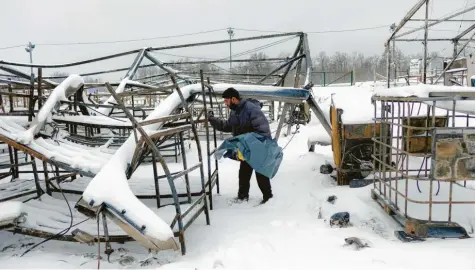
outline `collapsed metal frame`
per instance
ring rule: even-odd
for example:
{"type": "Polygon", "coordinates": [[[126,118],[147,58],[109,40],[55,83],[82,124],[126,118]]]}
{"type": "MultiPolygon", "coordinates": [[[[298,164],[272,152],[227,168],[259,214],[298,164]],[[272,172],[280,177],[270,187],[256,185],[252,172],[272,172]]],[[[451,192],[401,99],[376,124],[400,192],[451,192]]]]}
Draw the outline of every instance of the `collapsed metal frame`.
{"type": "MultiPolygon", "coordinates": [[[[157,204],[161,206],[160,199],[165,198],[171,198],[177,214],[171,226],[177,225],[179,229],[174,235],[180,239],[182,253],[185,254],[185,247],[184,232],[197,217],[204,211],[208,225],[210,221],[207,204],[207,195],[209,199],[210,209],[213,209],[212,191],[215,185],[219,194],[218,160],[215,160],[215,169],[212,169],[211,157],[217,148],[216,135],[217,130],[213,129],[214,148],[213,151],[210,142],[211,137],[209,124],[205,120],[207,142],[208,180],[205,184],[205,178],[199,138],[196,133],[195,123],[199,121],[200,115],[195,122],[193,117],[189,116],[186,121],[187,129],[192,129],[199,152],[199,164],[187,168],[186,161],[183,161],[184,170],[176,173],[170,172],[157,144],[160,140],[144,133],[140,126],[148,123],[137,123],[120,98],[126,95],[137,95],[158,92],[162,95],[168,95],[172,93],[168,90],[177,91],[182,101],[182,110],[186,110],[186,114],[191,115],[189,105],[192,100],[185,100],[180,90],[177,80],[182,80],[186,83],[192,83],[195,79],[188,76],[183,76],[178,72],[168,67],[164,63],[153,57],[150,53],[155,48],[142,49],[79,62],[57,65],[41,65],[16,63],[4,61],[0,61],[0,69],[20,78],[31,80],[30,76],[11,67],[16,66],[38,68],[38,75],[31,84],[26,82],[8,79],[0,79],[1,82],[6,82],[10,92],[0,94],[14,96],[13,88],[19,88],[30,85],[30,91],[28,95],[30,99],[29,120],[34,116],[35,101],[44,99],[41,91],[59,85],[48,77],[42,77],[43,69],[80,65],[121,56],[133,53],[138,53],[134,62],[127,70],[126,78],[128,87],[145,88],[147,89],[116,94],[111,88],[112,85],[119,85],[119,83],[85,83],[84,89],[97,86],[106,86],[116,101],[116,104],[95,104],[91,106],[109,106],[121,108],[133,124],[133,132],[137,138],[137,132],[142,134],[142,149],[147,148],[143,153],[136,153],[138,157],[148,154],[152,156],[154,167],[157,162],[161,163],[170,186],[172,195],[160,195],[156,187],[156,194],[157,204]],[[155,65],[165,71],[164,76],[169,76],[173,84],[162,88],[163,82],[156,83],[161,86],[140,83],[132,80],[137,70],[145,66],[140,65],[144,58],[148,59],[155,65]],[[189,185],[186,194],[177,194],[172,181],[181,176],[187,177],[189,172],[200,167],[202,191],[197,194],[191,194],[189,185]],[[192,208],[202,205],[190,221],[184,224],[184,217],[192,212],[192,208]],[[187,197],[186,203],[191,203],[191,207],[182,213],[180,206],[185,201],[179,201],[179,197],[187,197]],[[191,200],[193,195],[198,198],[193,202],[191,200]],[[33,94],[37,89],[37,97],[33,94]]],[[[155,50],[233,42],[293,35],[298,36],[300,40],[292,58],[286,59],[285,63],[260,79],[254,84],[261,84],[268,78],[274,77],[280,79],[274,84],[283,86],[286,76],[293,66],[296,71],[294,85],[299,87],[300,75],[306,74],[305,81],[306,87],[311,87],[310,78],[312,66],[306,34],[299,32],[239,39],[197,43],[157,48],[155,50]],[[306,60],[306,72],[301,72],[303,60],[306,60]],[[275,75],[280,69],[285,69],[284,75],[275,75]]],[[[59,183],[70,178],[74,179],[77,174],[94,178],[93,174],[76,169],[57,161],[48,159],[44,156],[13,141],[3,138],[3,141],[12,147],[43,161],[44,165],[48,163],[56,166],[56,176],[50,178],[46,169],[45,174],[46,192],[38,186],[36,198],[45,193],[50,194],[58,190],[52,183],[55,179],[59,183]],[[58,167],[62,169],[63,175],[59,175],[58,167]]],[[[214,109],[211,97],[215,94],[210,84],[210,78],[207,78],[208,83],[204,83],[203,71],[200,71],[200,80],[202,84],[203,114],[206,118],[208,110],[206,98],[208,94],[211,109],[214,109]]],[[[119,241],[120,242],[132,240],[129,236],[113,236],[103,235],[94,240],[104,242],[119,241]]],[[[291,110],[291,106],[296,106],[296,102],[283,100],[285,104],[276,137],[279,137],[279,131],[283,125],[286,112],[291,110]]],[[[35,231],[27,231],[21,228],[9,228],[14,232],[49,238],[51,234],[35,231]]],[[[169,128],[155,133],[159,137],[167,136],[164,132],[173,131],[180,134],[182,144],[183,142],[183,125],[169,128]]],[[[155,120],[156,122],[173,120],[175,117],[170,116],[155,120]]],[[[88,106],[75,100],[73,100],[68,105],[88,106]]],[[[70,236],[61,236],[59,240],[76,241],[70,236]]],[[[88,74],[110,73],[112,71],[102,71],[88,74]]],[[[154,170],[155,183],[160,178],[154,170]]],[[[137,158],[134,166],[138,166],[141,158],[137,158]]],[[[132,175],[132,170],[127,172],[128,176],[132,175]]],[[[69,190],[59,190],[67,194],[69,190]]],[[[104,220],[105,231],[107,232],[107,226],[104,220]]],[[[230,61],[248,61],[235,59],[230,61]]],[[[36,170],[35,176],[40,172],[36,170]]]]}
{"type": "MultiPolygon", "coordinates": [[[[201,64],[204,63],[249,62],[285,61],[282,64],[266,75],[258,74],[245,74],[248,76],[256,77],[261,76],[261,79],[252,81],[246,83],[263,84],[268,78],[274,78],[278,80],[272,84],[276,86],[284,86],[285,79],[289,73],[291,69],[295,70],[295,88],[299,80],[299,76],[305,74],[304,86],[309,84],[311,79],[312,63],[307,36],[304,32],[291,32],[285,33],[258,36],[234,39],[230,39],[168,46],[146,48],[149,52],[209,45],[256,40],[291,36],[299,37],[299,41],[293,54],[291,57],[283,58],[253,59],[228,59],[228,57],[216,60],[198,61],[189,61],[185,63],[201,64]],[[305,72],[301,72],[303,61],[305,61],[305,72]],[[278,74],[283,68],[284,72],[278,74]]],[[[61,76],[42,76],[42,69],[53,69],[77,66],[115,58],[133,54],[140,54],[143,49],[138,49],[87,60],[69,63],[52,65],[26,64],[0,60],[0,69],[26,81],[11,80],[12,78],[4,79],[0,78],[0,82],[6,83],[9,88],[9,93],[0,93],[11,96],[17,94],[12,92],[11,85],[24,86],[29,86],[30,90],[29,96],[31,105],[28,112],[30,122],[34,112],[34,89],[37,89],[38,96],[42,97],[42,90],[46,87],[53,87],[58,84],[51,80],[54,79],[66,78],[61,76]],[[38,68],[38,76],[31,80],[31,75],[9,67],[25,67],[38,68]]],[[[112,73],[122,71],[128,71],[131,67],[78,74],[81,76],[89,76],[112,73]]],[[[156,81],[152,84],[138,83],[134,82],[134,86],[139,86],[153,90],[158,88],[155,84],[162,84],[156,81]]],[[[85,83],[84,90],[91,87],[104,86],[104,83],[85,83]]],[[[168,72],[147,77],[145,78],[148,79],[168,76],[168,72]]],[[[160,89],[158,94],[163,95],[171,94],[167,89],[160,89]]],[[[156,64],[139,65],[138,69],[153,66],[156,64]]],[[[187,75],[187,79],[199,81],[199,78],[193,78],[187,75]]],[[[226,73],[227,77],[244,74],[238,74],[226,73]]],[[[161,62],[164,65],[172,65],[173,63],[161,62]]],[[[112,86],[120,84],[110,82],[112,86]]],[[[41,102],[39,102],[39,108],[41,108],[41,102]]],[[[138,60],[136,56],[134,63],[138,60]]]]}
{"type": "MultiPolygon", "coordinates": [[[[156,197],[158,207],[164,206],[160,204],[160,198],[168,197],[172,197],[177,213],[176,217],[172,222],[171,228],[177,223],[179,230],[174,235],[179,238],[183,254],[185,254],[184,232],[197,217],[203,212],[205,212],[206,220],[208,225],[210,224],[209,217],[208,208],[205,196],[208,194],[211,199],[212,189],[212,180],[210,177],[208,183],[209,190],[207,194],[205,190],[205,184],[200,142],[196,132],[195,125],[186,101],[181,93],[175,75],[172,71],[170,75],[175,88],[182,100],[182,106],[187,112],[178,116],[168,116],[148,121],[143,121],[139,124],[125,106],[120,97],[125,95],[116,94],[108,82],[105,83],[107,88],[118,104],[117,104],[124,112],[133,124],[133,130],[135,137],[138,131],[142,134],[142,142],[150,151],[145,155],[152,154],[156,192],[155,199],[156,197]],[[159,148],[147,134],[145,134],[141,126],[156,123],[163,121],[169,121],[185,118],[187,121],[186,126],[173,127],[154,133],[155,139],[173,134],[178,133],[180,137],[181,147],[182,153],[186,152],[183,142],[183,132],[187,129],[192,129],[197,146],[199,157],[199,163],[187,169],[186,156],[182,154],[183,160],[184,170],[176,173],[170,173],[163,157],[160,153],[159,148]],[[179,193],[177,194],[173,180],[185,175],[187,194],[183,194],[188,200],[184,203],[191,203],[191,207],[182,213],[179,206],[185,202],[178,202],[179,193]],[[192,194],[199,197],[193,203],[188,178],[188,173],[200,167],[202,190],[197,194],[192,194]],[[157,175],[156,161],[158,161],[163,167],[173,195],[165,196],[159,194],[158,185],[158,178],[164,178],[157,175]],[[185,225],[182,220],[188,215],[192,213],[192,209],[201,204],[202,206],[185,225]]],[[[37,188],[37,198],[44,193],[51,194],[50,182],[53,178],[48,178],[45,171],[46,192],[43,191],[39,185],[39,179],[34,162],[32,162],[34,170],[33,171],[37,188]]],[[[144,50],[136,63],[131,69],[130,76],[137,70],[138,63],[146,56],[155,62],[159,62],[151,56],[147,55],[144,50]]],[[[20,230],[23,234],[29,234],[42,237],[47,237],[51,235],[34,231],[20,230]]],[[[34,152],[16,143],[5,140],[8,143],[27,152],[34,152]]],[[[62,182],[69,177],[75,177],[77,172],[60,177],[62,182]]],[[[216,163],[217,167],[213,173],[216,179],[214,182],[218,185],[218,164],[216,163]]],[[[131,167],[137,168],[143,158],[139,157],[131,167]]],[[[129,237],[114,237],[114,241],[123,241],[129,237]]],[[[46,162],[54,162],[36,153],[35,154],[46,162]]],[[[12,170],[13,174],[18,175],[18,170],[12,170]]],[[[132,170],[128,170],[128,178],[132,174],[132,170]]],[[[62,237],[61,240],[72,240],[67,237],[62,237]]],[[[28,194],[24,193],[19,196],[26,196],[33,192],[29,192],[28,194]]],[[[110,240],[109,236],[105,236],[106,242],[110,240]]],[[[207,140],[207,149],[211,141],[207,140]]],[[[61,163],[62,167],[69,167],[61,163]]],[[[61,192],[68,193],[67,189],[61,192]]],[[[13,159],[10,152],[11,162],[13,159]]],[[[209,174],[211,173],[210,166],[209,167],[209,174]]],[[[159,67],[164,68],[160,63],[159,67]]],[[[24,165],[31,164],[26,162],[24,165]]],[[[144,155],[143,153],[135,152],[144,155]]],[[[17,153],[15,148],[15,154],[17,153]]]]}
{"type": "Polygon", "coordinates": [[[466,231],[458,224],[452,221],[452,205],[475,204],[475,201],[454,201],[453,186],[458,185],[466,188],[466,181],[475,181],[474,177],[466,179],[458,179],[454,176],[447,180],[436,174],[436,135],[450,130],[456,134],[472,133],[474,137],[474,126],[470,125],[469,119],[474,119],[474,115],[457,113],[456,106],[458,101],[467,100],[474,100],[474,94],[458,93],[448,96],[435,93],[426,98],[410,97],[372,96],[372,102],[374,106],[374,125],[380,124],[380,131],[378,135],[374,128],[373,145],[373,187],[370,195],[399,223],[405,227],[406,234],[418,237],[455,237],[445,229],[450,228],[455,230],[460,237],[467,237],[466,231]],[[415,180],[420,193],[419,181],[429,182],[429,200],[420,200],[409,197],[409,180],[415,180]],[[415,218],[409,215],[408,203],[423,204],[428,205],[428,219],[415,218]],[[434,200],[433,188],[437,183],[439,191],[440,182],[449,182],[449,200],[434,200]],[[446,220],[434,221],[431,208],[435,205],[448,205],[448,215],[446,220]],[[436,103],[445,101],[453,104],[452,109],[448,110],[446,115],[436,115],[436,103]],[[425,116],[421,117],[418,110],[417,116],[412,116],[415,104],[427,103],[427,112],[425,116]],[[413,169],[409,159],[422,158],[420,168],[413,169]],[[456,127],[456,118],[466,118],[466,125],[462,127],[456,127]],[[424,126],[417,126],[410,121],[421,119],[424,126]],[[424,147],[414,141],[413,147],[410,143],[412,139],[417,139],[424,143],[424,147]],[[403,180],[404,192],[400,191],[398,183],[403,180]],[[453,124],[448,127],[450,118],[453,124]],[[382,110],[377,111],[378,104],[382,110]],[[464,184],[456,183],[463,180],[464,184]],[[403,208],[400,200],[404,201],[403,208]],[[439,228],[443,232],[437,232],[439,228]]]}
{"type": "Polygon", "coordinates": [[[450,41],[454,44],[453,57],[446,67],[433,83],[435,85],[461,53],[470,41],[474,41],[475,34],[473,33],[470,38],[462,39],[475,28],[474,20],[472,25],[456,36],[449,38],[444,38],[428,39],[428,32],[429,28],[443,22],[454,22],[457,20],[450,20],[453,18],[466,13],[475,9],[474,5],[461,11],[437,20],[428,18],[429,14],[429,4],[430,0],[419,0],[410,10],[393,30],[392,33],[385,43],[385,47],[387,56],[387,88],[390,88],[390,81],[391,67],[394,67],[395,81],[397,77],[397,70],[395,61],[392,64],[392,55],[395,55],[395,41],[406,42],[423,42],[424,49],[423,58],[423,83],[427,84],[427,68],[428,46],[428,42],[450,41]],[[399,34],[397,33],[410,21],[425,21],[424,25],[418,28],[399,34]],[[404,36],[418,31],[424,29],[424,39],[400,39],[404,36]],[[425,4],[425,19],[413,19],[413,17],[423,6],[425,4]],[[465,41],[464,45],[458,50],[457,48],[459,41],[465,41]],[[392,48],[392,53],[389,52],[392,48]]]}
{"type": "MultiPolygon", "coordinates": [[[[13,80],[10,78],[0,80],[7,83],[9,93],[0,93],[12,96],[17,94],[12,92],[12,87],[30,86],[30,91],[29,95],[30,99],[29,118],[33,117],[35,100],[39,101],[39,108],[41,108],[42,93],[45,89],[54,87],[59,84],[50,79],[61,77],[50,77],[42,76],[44,69],[68,67],[86,64],[113,58],[135,53],[138,53],[133,63],[129,68],[125,68],[80,74],[85,76],[108,73],[127,70],[126,77],[132,79],[136,71],[141,68],[158,64],[146,65],[140,65],[139,59],[143,58],[146,49],[140,49],[106,56],[72,63],[53,65],[23,64],[0,60],[0,69],[11,74],[13,78],[22,78],[29,81],[13,80]],[[38,76],[31,81],[31,76],[12,67],[23,67],[38,68],[38,76]],[[38,96],[34,96],[34,90],[36,87],[38,96]]],[[[294,85],[299,86],[299,78],[302,61],[305,60],[306,66],[306,78],[305,83],[309,85],[309,81],[312,69],[312,64],[307,37],[306,33],[298,32],[268,35],[236,39],[195,43],[153,48],[147,48],[148,51],[172,49],[197,46],[262,39],[267,39],[286,36],[295,36],[299,37],[299,42],[291,59],[287,58],[286,62],[271,72],[260,79],[257,84],[261,83],[270,77],[276,76],[280,78],[276,85],[284,86],[284,81],[293,64],[298,63],[293,67],[296,69],[294,85]],[[275,73],[284,68],[285,72],[281,75],[275,73]]],[[[127,84],[130,87],[146,88],[146,90],[129,92],[133,95],[138,94],[149,94],[152,92],[159,92],[159,94],[166,95],[170,94],[170,88],[164,87],[160,87],[132,81],[127,84]]],[[[270,59],[234,59],[229,61],[236,62],[284,60],[276,58],[270,59]]],[[[105,83],[85,83],[84,89],[105,85],[105,83]]],[[[114,109],[118,104],[93,104],[94,108],[112,106],[114,109]]],[[[75,96],[75,100],[70,102],[77,110],[75,105],[92,107],[90,104],[78,103],[75,96]]],[[[223,59],[214,61],[198,61],[193,63],[228,62],[223,59]]],[[[287,104],[288,108],[285,107],[282,111],[282,115],[291,110],[292,104],[287,104]]],[[[279,132],[284,123],[280,121],[276,138],[279,137],[279,132]]],[[[108,83],[111,85],[119,85],[119,83],[108,83]]],[[[160,74],[164,76],[169,74],[169,72],[160,74]]],[[[311,107],[315,112],[316,110],[312,105],[311,107]]],[[[177,74],[180,79],[184,78],[177,74]]],[[[165,62],[160,64],[165,66],[165,62]]],[[[91,174],[82,174],[91,176],[91,174]]]]}

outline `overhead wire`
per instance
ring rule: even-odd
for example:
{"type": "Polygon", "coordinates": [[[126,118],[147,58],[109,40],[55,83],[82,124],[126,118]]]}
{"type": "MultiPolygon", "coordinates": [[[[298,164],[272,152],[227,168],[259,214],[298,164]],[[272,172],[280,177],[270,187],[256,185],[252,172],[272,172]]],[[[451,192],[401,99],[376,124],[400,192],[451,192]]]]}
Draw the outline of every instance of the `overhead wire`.
{"type": "MultiPolygon", "coordinates": [[[[152,37],[122,40],[101,41],[81,42],[52,43],[35,43],[35,45],[48,46],[59,46],[82,45],[111,44],[133,42],[152,40],[159,39],[163,39],[195,35],[216,32],[220,31],[227,30],[227,28],[220,28],[222,29],[217,29],[197,32],[166,36],[152,37]]],[[[309,31],[304,33],[313,34],[334,33],[347,32],[360,31],[376,29],[388,27],[388,25],[379,25],[379,26],[359,28],[347,29],[334,30],[314,31],[309,31]]],[[[233,28],[233,29],[245,31],[263,32],[286,33],[282,31],[266,30],[253,29],[239,28],[233,28]]],[[[4,47],[0,47],[0,51],[1,50],[16,48],[26,46],[26,44],[18,44],[4,47]]]]}
{"type": "MultiPolygon", "coordinates": [[[[105,44],[122,43],[142,41],[152,40],[159,39],[163,39],[179,37],[194,35],[209,33],[221,31],[226,30],[226,28],[221,28],[223,29],[217,29],[197,32],[166,36],[155,37],[143,38],[123,40],[104,41],[82,42],[78,42],[56,43],[35,43],[35,45],[48,46],[59,46],[80,45],[88,45],[105,44]]],[[[21,45],[16,45],[5,47],[1,47],[0,50],[1,50],[26,46],[25,44],[19,44],[21,45]]]]}

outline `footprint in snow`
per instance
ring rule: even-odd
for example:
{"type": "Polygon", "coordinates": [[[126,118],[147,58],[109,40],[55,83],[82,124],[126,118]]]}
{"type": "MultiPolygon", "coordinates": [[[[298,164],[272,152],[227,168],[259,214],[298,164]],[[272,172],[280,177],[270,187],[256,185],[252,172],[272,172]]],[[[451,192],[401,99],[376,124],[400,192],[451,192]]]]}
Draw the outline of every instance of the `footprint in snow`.
{"type": "Polygon", "coordinates": [[[223,268],[225,267],[222,261],[220,260],[215,260],[213,264],[213,269],[218,268],[223,268]]]}

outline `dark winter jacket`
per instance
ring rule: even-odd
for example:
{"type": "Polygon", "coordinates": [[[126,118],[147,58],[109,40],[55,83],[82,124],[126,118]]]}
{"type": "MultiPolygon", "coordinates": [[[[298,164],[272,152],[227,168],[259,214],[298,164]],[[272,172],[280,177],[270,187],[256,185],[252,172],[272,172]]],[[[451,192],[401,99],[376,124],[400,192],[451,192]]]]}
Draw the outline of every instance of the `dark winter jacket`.
{"type": "Polygon", "coordinates": [[[269,123],[261,109],[259,101],[252,99],[241,99],[235,110],[231,110],[228,120],[220,119],[213,116],[209,117],[209,121],[213,127],[220,131],[227,132],[231,132],[233,136],[237,136],[243,134],[251,132],[255,132],[270,139],[272,138],[270,130],[269,123]]]}

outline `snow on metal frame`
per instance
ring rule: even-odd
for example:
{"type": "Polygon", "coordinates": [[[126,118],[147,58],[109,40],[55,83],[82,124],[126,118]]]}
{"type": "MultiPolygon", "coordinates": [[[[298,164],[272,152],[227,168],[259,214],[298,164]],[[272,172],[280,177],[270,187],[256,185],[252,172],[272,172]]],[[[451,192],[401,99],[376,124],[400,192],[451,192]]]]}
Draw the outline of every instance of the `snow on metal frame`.
{"type": "MultiPolygon", "coordinates": [[[[473,93],[473,96],[476,88],[472,87],[450,86],[436,85],[421,84],[413,86],[406,86],[387,89],[378,90],[373,93],[377,96],[384,97],[406,97],[431,98],[431,93],[435,93],[442,92],[449,93],[454,92],[456,96],[459,93],[473,93]]],[[[457,100],[455,106],[455,111],[457,112],[475,115],[475,101],[473,97],[473,99],[461,100],[457,100]]],[[[433,105],[433,102],[435,102],[435,107],[447,110],[453,110],[453,101],[449,98],[446,100],[441,100],[437,101],[427,100],[422,102],[429,105],[433,105]]]]}
{"type": "Polygon", "coordinates": [[[68,101],[67,98],[77,92],[84,84],[83,78],[78,75],[70,75],[52,91],[52,93],[38,113],[36,117],[33,120],[29,128],[26,132],[19,134],[15,139],[19,142],[23,144],[28,144],[32,141],[34,136],[44,127],[46,123],[51,121],[51,112],[53,111],[60,101],[68,101]]]}
{"type": "MultiPolygon", "coordinates": [[[[102,168],[98,174],[93,178],[83,193],[83,199],[92,207],[96,207],[104,203],[113,206],[117,209],[125,210],[124,216],[132,222],[140,226],[145,225],[144,235],[161,241],[165,241],[173,237],[173,232],[167,223],[166,223],[136,197],[131,190],[128,184],[125,172],[132,159],[136,145],[134,136],[131,135],[102,168]],[[110,188],[114,185],[114,189],[110,188]]],[[[244,94],[249,93],[264,95],[277,96],[281,95],[289,98],[305,100],[309,97],[309,91],[304,89],[300,89],[280,87],[243,85],[222,84],[213,86],[216,93],[222,93],[227,87],[233,87],[244,94]]],[[[163,101],[145,120],[150,120],[169,115],[182,103],[178,92],[174,92],[163,101]]],[[[201,84],[192,84],[180,88],[185,99],[197,93],[201,93],[201,84]]],[[[151,133],[161,128],[163,123],[154,124],[142,127],[146,133],[151,133]]]]}
{"type": "MultiPolygon", "coordinates": [[[[125,210],[125,218],[135,225],[145,225],[146,229],[141,232],[146,236],[160,242],[170,241],[173,237],[173,230],[149,208],[142,203],[132,192],[127,182],[125,171],[132,158],[136,146],[134,137],[130,136],[126,142],[115,152],[99,170],[98,174],[94,177],[83,193],[83,199],[93,207],[103,204],[109,205],[115,209],[125,210]],[[111,190],[111,186],[116,187],[111,190]]],[[[34,137],[48,121],[51,121],[51,113],[61,101],[65,100],[84,85],[83,79],[77,75],[71,75],[57,86],[40,111],[28,130],[21,129],[17,127],[11,130],[13,134],[7,134],[18,142],[30,146],[42,138],[34,140],[34,137]]],[[[271,98],[279,97],[293,101],[297,100],[304,101],[309,97],[309,91],[305,89],[300,89],[284,87],[241,85],[225,84],[214,85],[214,92],[219,94],[229,87],[233,87],[244,94],[264,96],[271,98]]],[[[182,102],[178,93],[174,92],[159,105],[145,120],[149,120],[171,114],[182,102]]],[[[201,93],[201,84],[192,84],[184,87],[180,90],[186,99],[197,93],[201,93]]],[[[162,123],[145,126],[145,132],[150,133],[161,128],[162,123]]],[[[116,91],[120,92],[129,80],[124,79],[116,91]]],[[[45,156],[52,156],[47,153],[50,149],[45,148],[45,156]]]]}

